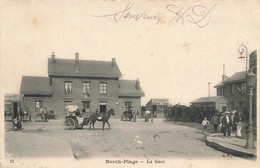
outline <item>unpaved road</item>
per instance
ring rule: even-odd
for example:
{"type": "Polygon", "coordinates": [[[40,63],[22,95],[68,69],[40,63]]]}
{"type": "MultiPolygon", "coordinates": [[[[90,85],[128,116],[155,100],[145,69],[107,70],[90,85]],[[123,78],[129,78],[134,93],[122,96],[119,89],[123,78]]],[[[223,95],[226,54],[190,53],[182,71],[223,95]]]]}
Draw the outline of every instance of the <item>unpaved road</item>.
{"type": "MultiPolygon", "coordinates": [[[[83,129],[73,130],[65,130],[63,124],[64,120],[53,120],[46,123],[38,122],[24,122],[23,125],[24,129],[20,132],[38,134],[46,136],[60,138],[70,143],[75,159],[87,159],[103,157],[126,157],[155,158],[184,158],[182,159],[191,158],[221,158],[223,153],[209,147],[204,143],[205,135],[200,130],[193,128],[175,124],[171,121],[166,122],[161,119],[154,119],[154,123],[147,123],[142,119],[138,119],[137,122],[121,121],[118,119],[110,119],[111,127],[109,131],[106,124],[106,129],[102,132],[102,123],[96,121],[95,130],[89,130],[87,125],[83,129]]],[[[11,128],[11,123],[6,122],[6,131],[11,128]]]]}

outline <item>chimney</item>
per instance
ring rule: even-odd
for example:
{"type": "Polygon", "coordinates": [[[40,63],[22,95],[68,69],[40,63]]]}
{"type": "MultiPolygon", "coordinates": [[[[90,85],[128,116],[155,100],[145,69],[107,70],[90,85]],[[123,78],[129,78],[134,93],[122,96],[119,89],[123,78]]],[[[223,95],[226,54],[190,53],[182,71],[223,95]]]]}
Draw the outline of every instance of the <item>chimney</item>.
{"type": "Polygon", "coordinates": [[[79,72],[79,54],[77,51],[75,54],[75,72],[79,72]]]}
{"type": "Polygon", "coordinates": [[[223,70],[222,81],[224,81],[227,77],[225,74],[225,64],[223,64],[223,70]]]}
{"type": "Polygon", "coordinates": [[[136,89],[139,90],[140,88],[140,83],[139,78],[137,78],[136,83],[136,89]]]}
{"type": "Polygon", "coordinates": [[[116,64],[115,58],[112,58],[112,63],[111,64],[113,68],[116,64]]]}
{"type": "Polygon", "coordinates": [[[56,53],[52,52],[51,57],[52,63],[55,63],[56,62],[55,58],[55,54],[56,53]]]}

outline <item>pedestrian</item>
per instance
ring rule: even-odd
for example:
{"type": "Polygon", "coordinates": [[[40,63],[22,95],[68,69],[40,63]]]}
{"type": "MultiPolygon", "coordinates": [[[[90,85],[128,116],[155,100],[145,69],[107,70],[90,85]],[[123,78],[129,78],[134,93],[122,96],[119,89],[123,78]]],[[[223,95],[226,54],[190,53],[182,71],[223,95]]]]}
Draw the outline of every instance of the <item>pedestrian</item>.
{"type": "Polygon", "coordinates": [[[231,111],[231,117],[232,125],[231,123],[232,129],[232,131],[235,132],[236,130],[236,124],[234,119],[235,113],[236,115],[236,110],[232,110],[234,111],[231,111]]]}
{"type": "Polygon", "coordinates": [[[151,113],[148,108],[147,108],[145,112],[145,122],[149,122],[149,118],[151,113]]]}
{"type": "Polygon", "coordinates": [[[228,132],[228,138],[231,138],[231,130],[230,130],[232,122],[230,112],[228,111],[227,110],[224,114],[224,115],[222,119],[222,123],[224,138],[226,137],[226,133],[228,132]]]}
{"type": "Polygon", "coordinates": [[[207,117],[204,117],[204,121],[203,119],[202,123],[204,131],[204,134],[206,134],[207,125],[209,124],[209,120],[208,122],[207,117]]]}
{"type": "Polygon", "coordinates": [[[153,123],[153,114],[151,114],[151,123],[153,123]]]}
{"type": "Polygon", "coordinates": [[[132,110],[132,119],[131,119],[134,123],[135,114],[135,110],[132,110]]]}
{"type": "Polygon", "coordinates": [[[24,119],[24,113],[22,107],[20,107],[19,110],[18,114],[19,112],[19,118],[22,122],[24,119]]]}
{"type": "Polygon", "coordinates": [[[211,124],[213,124],[215,131],[216,134],[217,130],[219,123],[219,118],[216,113],[215,114],[211,119],[211,124]]]}
{"type": "Polygon", "coordinates": [[[239,111],[235,114],[234,118],[236,125],[236,130],[237,128],[236,135],[237,138],[241,138],[242,137],[241,132],[243,124],[242,125],[243,119],[243,114],[241,110],[239,111]]]}

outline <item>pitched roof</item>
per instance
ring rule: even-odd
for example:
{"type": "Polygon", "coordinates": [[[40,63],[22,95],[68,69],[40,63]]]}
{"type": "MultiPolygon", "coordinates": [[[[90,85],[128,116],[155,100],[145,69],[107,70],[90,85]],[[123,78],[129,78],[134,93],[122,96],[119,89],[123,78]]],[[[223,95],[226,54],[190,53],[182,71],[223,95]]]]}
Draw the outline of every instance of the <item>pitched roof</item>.
{"type": "Polygon", "coordinates": [[[50,78],[48,77],[43,77],[27,76],[23,76],[21,86],[20,93],[26,95],[51,95],[52,93],[52,87],[50,85],[50,78]]]}
{"type": "Polygon", "coordinates": [[[145,105],[149,106],[155,104],[169,104],[169,99],[165,98],[156,98],[152,99],[145,105]]]}
{"type": "Polygon", "coordinates": [[[5,94],[4,100],[6,101],[4,102],[22,102],[23,96],[25,95],[11,94],[5,94]]]}
{"type": "Polygon", "coordinates": [[[49,58],[48,61],[48,70],[49,76],[69,76],[90,77],[101,77],[114,78],[118,78],[122,77],[122,75],[116,63],[115,64],[113,67],[111,61],[101,61],[83,60],[79,60],[79,72],[75,72],[75,60],[71,59],[55,59],[55,63],[54,64],[51,58],[49,58]]]}
{"type": "Polygon", "coordinates": [[[210,102],[214,102],[214,103],[223,98],[226,99],[225,97],[221,96],[214,96],[210,97],[202,97],[195,100],[190,103],[203,103],[210,102]]]}
{"type": "Polygon", "coordinates": [[[241,71],[243,72],[238,72],[234,74],[230,77],[228,77],[223,81],[222,81],[213,87],[215,88],[219,88],[223,86],[227,83],[232,83],[244,81],[246,80],[246,71],[241,71]]]}
{"type": "Polygon", "coordinates": [[[223,86],[224,84],[224,82],[222,80],[221,82],[214,86],[214,88],[218,88],[223,86]]]}
{"type": "Polygon", "coordinates": [[[243,81],[247,80],[246,79],[246,71],[241,71],[243,72],[238,72],[233,75],[232,76],[227,78],[224,82],[224,84],[227,83],[233,83],[243,81]]]}
{"type": "Polygon", "coordinates": [[[139,89],[136,88],[136,80],[119,80],[119,96],[124,96],[137,97],[141,97],[145,95],[140,85],[139,89]]]}

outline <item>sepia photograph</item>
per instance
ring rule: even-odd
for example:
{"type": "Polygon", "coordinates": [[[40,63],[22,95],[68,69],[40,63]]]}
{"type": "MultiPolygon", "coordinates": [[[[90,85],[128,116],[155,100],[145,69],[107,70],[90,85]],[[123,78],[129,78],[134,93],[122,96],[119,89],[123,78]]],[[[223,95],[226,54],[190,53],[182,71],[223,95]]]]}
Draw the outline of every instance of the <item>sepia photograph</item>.
{"type": "Polygon", "coordinates": [[[257,135],[258,120],[257,109],[257,57],[260,45],[260,1],[254,0],[235,1],[199,0],[143,0],[139,1],[129,0],[52,0],[21,0],[2,0],[0,4],[0,73],[1,112],[0,123],[0,167],[14,168],[91,167],[118,167],[225,168],[257,168],[259,164],[257,157],[259,139],[257,135]]]}

